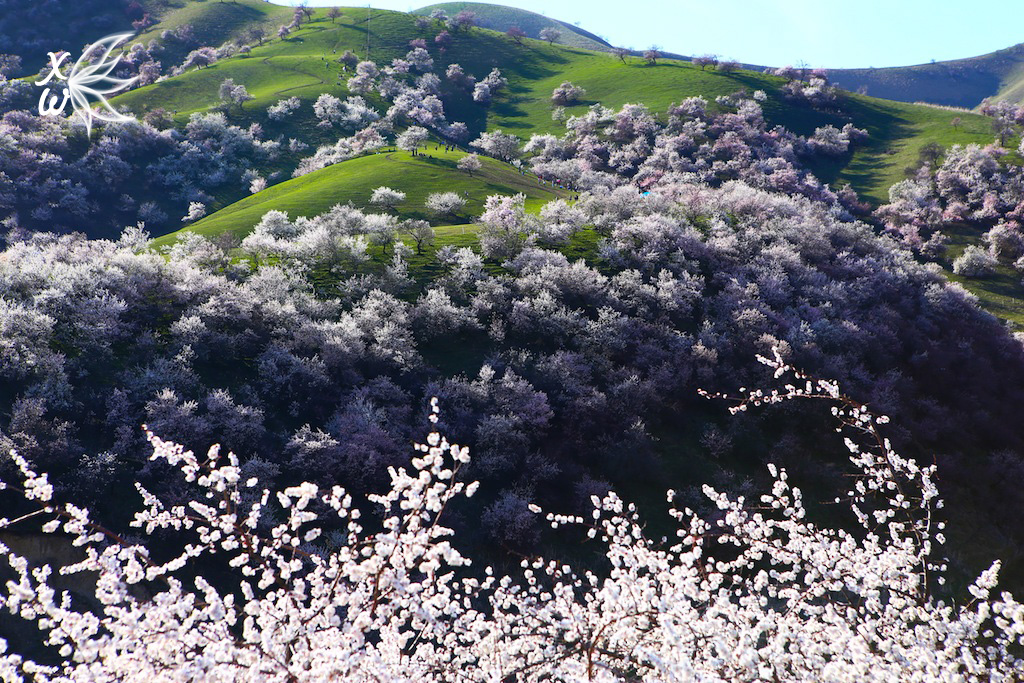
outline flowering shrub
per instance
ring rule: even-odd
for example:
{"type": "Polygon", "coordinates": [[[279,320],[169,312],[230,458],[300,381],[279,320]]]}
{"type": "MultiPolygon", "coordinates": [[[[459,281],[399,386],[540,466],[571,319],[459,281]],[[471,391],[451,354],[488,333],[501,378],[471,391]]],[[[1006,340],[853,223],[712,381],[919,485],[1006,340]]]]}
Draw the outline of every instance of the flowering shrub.
{"type": "Polygon", "coordinates": [[[446,70],[446,78],[452,83],[457,86],[464,87],[472,87],[476,81],[475,77],[466,73],[459,63],[453,63],[448,66],[446,70]]]}
{"type": "Polygon", "coordinates": [[[178,75],[192,68],[200,69],[207,67],[219,60],[217,50],[211,47],[202,47],[189,52],[182,64],[172,70],[172,75],[178,75]]]}
{"type": "Polygon", "coordinates": [[[562,33],[556,26],[549,26],[540,30],[539,34],[539,38],[546,41],[550,44],[557,42],[562,35],[562,33]]]}
{"type": "Polygon", "coordinates": [[[466,206],[466,201],[463,197],[454,192],[439,192],[432,193],[426,198],[424,206],[432,215],[440,217],[453,217],[466,206]]]}
{"type": "Polygon", "coordinates": [[[200,202],[191,202],[189,206],[188,211],[185,216],[182,217],[182,222],[191,223],[201,218],[206,215],[207,211],[206,205],[200,202]]]}
{"type": "Polygon", "coordinates": [[[267,108],[268,119],[276,121],[287,118],[302,105],[298,97],[291,97],[290,98],[278,100],[279,101],[267,108]]]}
{"type": "Polygon", "coordinates": [[[456,163],[459,170],[465,171],[471,175],[482,168],[482,163],[476,153],[472,153],[465,156],[456,163]]]}
{"type": "Polygon", "coordinates": [[[551,98],[552,102],[556,105],[569,105],[577,103],[585,94],[586,91],[581,87],[573,84],[569,81],[565,81],[553,90],[551,98]]]}
{"type": "MultiPolygon", "coordinates": [[[[94,144],[83,145],[82,132],[65,119],[42,117],[21,111],[11,111],[0,117],[0,144],[20,151],[0,158],[0,220],[10,218],[22,228],[60,233],[86,229],[92,236],[117,234],[126,223],[147,220],[151,229],[160,227],[167,219],[166,211],[154,212],[156,198],[180,216],[187,212],[191,203],[210,203],[209,191],[235,184],[245,168],[276,158],[278,143],[262,139],[259,126],[246,128],[229,124],[223,113],[192,114],[183,131],[161,130],[142,120],[97,125],[94,144]]],[[[166,128],[170,122],[161,114],[150,119],[166,128]]],[[[231,97],[236,87],[228,82],[231,97]]]]}
{"type": "Polygon", "coordinates": [[[975,245],[969,245],[962,254],[954,260],[952,265],[954,273],[968,277],[979,278],[991,276],[995,273],[998,261],[990,252],[975,245]]]}
{"type": "MultiPolygon", "coordinates": [[[[475,84],[472,96],[474,101],[486,105],[490,103],[493,96],[507,86],[507,79],[501,76],[501,71],[494,67],[485,79],[475,84]]],[[[449,72],[449,78],[453,77],[449,72]]]]}
{"type": "Polygon", "coordinates": [[[249,193],[254,194],[266,189],[267,185],[267,180],[263,177],[258,175],[253,177],[249,185],[249,193]]]}
{"type": "Polygon", "coordinates": [[[485,201],[485,208],[480,217],[481,224],[480,239],[481,252],[486,257],[501,260],[515,256],[523,247],[531,242],[536,222],[533,217],[528,215],[525,210],[525,195],[520,194],[513,196],[491,195],[485,201]]]}
{"type": "Polygon", "coordinates": [[[368,106],[364,98],[357,96],[352,96],[343,101],[327,93],[322,93],[314,103],[314,112],[321,127],[329,128],[335,125],[351,130],[360,129],[381,118],[377,112],[368,106]]]}
{"type": "Polygon", "coordinates": [[[384,186],[380,186],[375,189],[371,196],[370,203],[388,209],[393,209],[406,199],[406,193],[384,186]]]}
{"type": "Polygon", "coordinates": [[[235,84],[232,78],[227,78],[221,84],[219,90],[219,96],[223,107],[228,108],[232,105],[237,105],[240,109],[244,102],[252,100],[253,96],[249,93],[244,84],[235,84]]]}
{"type": "Polygon", "coordinates": [[[1011,260],[1019,259],[1024,253],[1024,235],[1021,231],[1021,227],[1019,223],[1012,221],[999,223],[983,235],[983,240],[988,244],[991,251],[994,256],[1011,260]]]}
{"type": "Polygon", "coordinates": [[[490,103],[492,95],[490,87],[487,83],[481,82],[475,84],[472,97],[474,101],[486,105],[490,103]]]}
{"type": "Polygon", "coordinates": [[[867,140],[867,134],[865,130],[856,128],[851,124],[847,123],[841,130],[829,125],[817,128],[814,135],[807,139],[808,148],[812,153],[833,156],[840,156],[848,152],[852,143],[867,140]]]}
{"type": "Polygon", "coordinates": [[[314,155],[302,159],[293,173],[293,177],[298,177],[339,162],[379,148],[384,146],[385,141],[378,129],[373,126],[368,126],[352,136],[347,138],[341,138],[332,145],[323,145],[319,147],[314,155]]]}
{"type": "MultiPolygon", "coordinates": [[[[865,139],[866,132],[849,124],[840,129],[829,126],[819,128],[807,139],[780,128],[768,129],[763,113],[764,93],[751,95],[741,92],[715,99],[720,112],[708,112],[708,100],[695,96],[671,107],[663,124],[642,104],[626,104],[617,112],[597,103],[582,114],[565,118],[566,133],[560,137],[549,134],[534,134],[523,148],[536,175],[580,191],[620,185],[629,180],[645,192],[669,183],[704,183],[715,186],[734,179],[771,191],[803,195],[835,204],[838,197],[805,169],[799,157],[840,156],[865,139]]],[[[487,143],[496,132],[481,135],[480,143],[487,143]]],[[[555,110],[556,119],[562,119],[566,112],[555,110]]],[[[485,148],[489,154],[500,156],[485,148]]]]}
{"type": "Polygon", "coordinates": [[[786,66],[773,71],[774,75],[786,78],[788,81],[781,89],[786,98],[805,103],[816,108],[823,108],[835,105],[838,99],[838,89],[834,86],[829,84],[827,71],[820,69],[816,69],[807,74],[805,70],[797,70],[790,66],[786,66]]]}
{"type": "MultiPolygon", "coordinates": [[[[381,521],[365,521],[346,489],[304,483],[275,493],[244,477],[237,457],[212,448],[204,459],[150,433],[154,459],[176,467],[197,493],[186,505],[169,505],[137,484],[144,505],[130,524],[143,539],[179,537],[181,553],[164,562],[143,542],[131,542],[95,524],[86,509],[54,502],[51,482],[14,453],[22,481],[15,489],[36,509],[15,521],[42,516],[44,533],[65,532],[85,553],[85,560],[57,568],[59,574],[95,573],[96,612],[80,611],[50,586],[51,566],[35,567],[3,545],[0,549],[17,578],[7,582],[0,606],[39,627],[45,642],[59,651],[59,664],[39,665],[0,645],[0,672],[6,680],[68,681],[123,680],[323,681],[328,680],[726,680],[1020,680],[1024,663],[1012,652],[1024,642],[1024,607],[1007,593],[992,597],[1000,566],[997,561],[970,586],[968,603],[937,600],[931,591],[944,580],[944,565],[932,556],[943,539],[933,470],[897,455],[879,429],[889,421],[841,394],[837,383],[808,377],[787,366],[777,351],[762,363],[795,379],[782,390],[748,392],[732,411],[799,398],[826,399],[845,429],[864,438],[846,440],[854,473],[846,504],[857,520],[853,531],[814,524],[787,472],[770,465],[771,490],[752,501],[703,487],[719,512],[713,522],[670,506],[678,527],[673,541],[648,539],[634,506],[611,494],[593,497],[592,519],[547,513],[551,527],[579,527],[603,544],[610,569],[602,574],[539,558],[524,561],[518,578],[471,571],[471,562],[451,545],[451,530],[441,524],[442,512],[479,488],[459,480],[470,453],[433,430],[407,468],[390,468],[391,490],[369,498],[381,521]],[[216,581],[189,572],[201,563],[225,567],[216,581]],[[324,525],[338,530],[325,542],[324,525]]],[[[429,420],[439,421],[436,398],[429,420]]]]}
{"type": "Polygon", "coordinates": [[[510,162],[519,156],[519,149],[520,139],[512,134],[506,134],[499,129],[494,131],[481,133],[479,137],[470,144],[487,154],[499,159],[510,162]]]}
{"type": "Polygon", "coordinates": [[[413,156],[415,156],[419,147],[423,146],[428,140],[429,134],[426,129],[419,126],[412,126],[396,137],[396,146],[400,149],[412,152],[413,156]]]}
{"type": "Polygon", "coordinates": [[[876,214],[891,233],[898,234],[911,248],[918,249],[923,238],[938,233],[946,224],[965,223],[989,231],[985,240],[992,247],[993,255],[1005,261],[1015,259],[1020,248],[1019,224],[1024,217],[1024,174],[1018,166],[1007,159],[1007,150],[997,145],[982,146],[970,144],[965,146],[955,145],[945,150],[938,146],[922,149],[919,167],[914,177],[899,183],[890,190],[890,203],[877,209],[876,214]]]}

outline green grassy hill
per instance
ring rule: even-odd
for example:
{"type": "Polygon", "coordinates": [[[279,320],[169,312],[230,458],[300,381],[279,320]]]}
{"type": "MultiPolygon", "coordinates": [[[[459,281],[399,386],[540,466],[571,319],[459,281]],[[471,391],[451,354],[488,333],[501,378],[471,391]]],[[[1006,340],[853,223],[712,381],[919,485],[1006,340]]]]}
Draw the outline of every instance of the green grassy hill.
{"type": "Polygon", "coordinates": [[[159,22],[138,35],[132,42],[148,43],[154,40],[164,46],[164,53],[160,56],[165,70],[181,63],[189,51],[200,45],[219,46],[228,41],[244,37],[248,31],[258,26],[263,28],[270,36],[282,24],[288,23],[291,19],[293,9],[260,0],[144,0],[144,6],[159,22]],[[192,26],[198,45],[182,45],[172,41],[163,41],[160,36],[164,30],[174,29],[187,24],[192,26]]]}
{"type": "MultiPolygon", "coordinates": [[[[485,109],[462,93],[446,92],[448,118],[467,122],[474,134],[499,128],[526,139],[533,133],[560,133],[561,125],[551,119],[550,91],[567,79],[587,89],[586,101],[569,110],[577,114],[596,101],[613,108],[629,102],[642,102],[659,115],[672,103],[696,94],[712,99],[741,89],[766,91],[764,108],[767,121],[806,135],[825,123],[840,126],[849,121],[869,131],[870,139],[847,158],[819,161],[812,169],[824,181],[837,185],[848,182],[865,198],[878,205],[887,200],[889,186],[905,177],[905,170],[916,165],[920,148],[931,141],[943,145],[992,142],[989,120],[980,115],[853,94],[843,95],[841,114],[820,112],[788,101],[781,94],[782,79],[749,70],[728,74],[701,70],[688,62],[664,59],[652,66],[637,58],[620,61],[609,54],[527,39],[522,47],[493,30],[477,29],[458,35],[442,60],[434,49],[436,71],[455,61],[480,78],[495,66],[509,79],[509,88],[485,109]],[[954,116],[963,119],[959,128],[950,125],[954,116]]],[[[269,136],[297,137],[313,145],[334,141],[339,133],[317,130],[310,105],[323,91],[346,97],[345,78],[333,58],[347,49],[382,63],[404,54],[412,37],[432,39],[439,29],[416,30],[412,14],[362,8],[343,8],[344,15],[332,24],[321,7],[311,21],[284,40],[273,38],[247,56],[238,56],[120,96],[114,101],[140,114],[157,106],[176,112],[176,122],[183,124],[190,114],[216,106],[219,83],[228,77],[246,86],[255,99],[228,116],[235,123],[261,122],[269,136]],[[266,120],[265,108],[283,97],[298,96],[305,106],[283,124],[266,120]]],[[[482,176],[473,179],[453,169],[458,152],[414,159],[402,153],[354,159],[300,178],[286,181],[249,197],[238,187],[217,195],[209,216],[187,228],[211,236],[228,232],[241,237],[271,208],[285,210],[292,216],[317,214],[342,201],[364,207],[374,187],[385,185],[406,191],[410,197],[399,212],[402,217],[423,217],[422,202],[428,193],[444,189],[470,192],[466,220],[477,214],[486,194],[525,191],[533,207],[554,195],[506,165],[489,160],[482,176]]],[[[267,9],[266,20],[282,23],[290,19],[290,10],[253,0],[222,2],[191,2],[166,14],[164,22],[190,23],[198,16],[221,17],[220,29],[211,24],[205,29],[225,36],[254,22],[252,10],[267,9]]],[[[965,283],[992,312],[1007,320],[1024,321],[1019,288],[1006,279],[965,283]]],[[[310,150],[301,154],[285,154],[278,169],[286,173],[310,150]]],[[[977,235],[961,235],[953,251],[977,240],[977,235]]],[[[464,228],[458,228],[444,239],[465,240],[464,228]]],[[[158,245],[175,239],[167,235],[158,245]]],[[[157,34],[166,23],[150,31],[157,34]]]]}
{"type": "Polygon", "coordinates": [[[350,202],[357,207],[380,211],[368,204],[372,191],[382,185],[405,192],[408,196],[397,208],[397,217],[426,219],[436,223],[424,208],[426,197],[433,192],[455,192],[468,198],[467,206],[456,222],[467,223],[482,212],[484,200],[488,195],[524,193],[528,210],[538,210],[542,204],[559,196],[560,191],[541,184],[532,176],[522,175],[510,165],[488,158],[481,158],[483,167],[472,175],[457,169],[455,163],[466,154],[460,151],[446,152],[431,145],[423,153],[415,157],[404,151],[383,152],[352,159],[276,185],[232,204],[179,231],[155,240],[158,247],[172,242],[186,229],[211,238],[228,232],[243,238],[268,210],[284,210],[292,217],[318,215],[336,204],[350,202]]]}
{"type": "MultiPolygon", "coordinates": [[[[262,46],[255,45],[250,55],[239,55],[121,95],[112,101],[139,113],[160,107],[177,112],[176,121],[184,123],[191,112],[204,111],[217,104],[219,84],[226,78],[234,78],[237,83],[244,84],[255,99],[244,106],[251,117],[262,121],[264,108],[281,98],[295,96],[312,102],[323,91],[346,95],[344,85],[338,85],[342,67],[332,60],[348,48],[361,56],[385,62],[406,52],[408,40],[416,35],[411,19],[407,14],[363,8],[345,8],[345,14],[334,23],[326,18],[326,9],[319,9],[311,23],[305,24],[285,39],[267,37],[262,46]]],[[[240,11],[248,14],[250,4],[286,10],[286,18],[271,14],[271,19],[290,20],[290,10],[254,0],[243,0],[240,11]]],[[[174,16],[187,24],[183,12],[174,16]]],[[[158,33],[162,30],[162,23],[150,30],[158,33]]]]}
{"type": "MultiPolygon", "coordinates": [[[[832,80],[851,92],[861,91],[876,97],[905,102],[923,102],[972,109],[987,97],[1024,103],[1024,42],[986,55],[911,66],[829,70],[832,80]]],[[[412,11],[416,14],[428,15],[433,9],[443,9],[451,15],[463,9],[476,12],[479,26],[503,32],[511,26],[520,26],[530,37],[537,38],[541,28],[554,24],[563,29],[562,43],[568,46],[602,51],[611,48],[607,42],[577,26],[513,7],[477,2],[445,2],[431,5],[412,11]]],[[[751,66],[752,70],[763,71],[765,67],[751,66]]]]}
{"type": "MultiPolygon", "coordinates": [[[[1000,91],[996,94],[994,99],[999,100],[1006,100],[1020,104],[1024,102],[1024,55],[1020,61],[1007,70],[1002,82],[1000,91]]],[[[1021,48],[1024,53],[1024,46],[1016,46],[1021,48]]]]}
{"type": "MultiPolygon", "coordinates": [[[[627,102],[645,102],[656,114],[685,97],[701,94],[710,99],[742,88],[766,91],[765,112],[770,124],[780,124],[804,135],[827,123],[840,125],[850,120],[872,133],[871,142],[848,159],[816,168],[825,181],[851,183],[860,193],[875,202],[885,201],[888,187],[915,161],[918,148],[931,141],[944,145],[990,141],[989,124],[984,117],[960,112],[964,124],[955,130],[949,123],[955,114],[940,108],[894,102],[852,94],[844,99],[845,115],[823,113],[786,101],[781,94],[782,79],[750,71],[727,74],[701,70],[684,61],[660,60],[655,67],[633,57],[623,63],[608,54],[527,40],[523,46],[487,29],[456,34],[454,44],[434,69],[455,61],[479,77],[497,66],[509,80],[509,88],[488,109],[474,103],[465,94],[447,93],[446,106],[450,119],[466,121],[474,133],[499,128],[525,138],[534,133],[560,131],[560,125],[551,119],[550,91],[565,79],[587,89],[587,101],[574,108],[578,111],[597,101],[613,108],[627,102]]],[[[308,103],[324,92],[346,95],[340,67],[330,59],[347,48],[381,62],[405,53],[410,37],[432,38],[438,29],[416,30],[411,14],[347,7],[338,23],[328,21],[325,8],[318,10],[313,20],[284,40],[273,39],[246,56],[238,56],[123,95],[114,100],[139,114],[157,106],[176,111],[179,124],[193,111],[204,111],[217,103],[218,84],[227,77],[245,85],[256,98],[245,105],[245,117],[266,123],[264,108],[283,97],[296,96],[308,103]]]]}
{"type": "MultiPolygon", "coordinates": [[[[551,119],[550,91],[566,79],[587,89],[586,101],[567,110],[571,113],[581,113],[595,101],[614,108],[630,102],[642,102],[659,115],[673,103],[697,94],[710,99],[742,89],[766,91],[768,98],[763,104],[766,118],[771,125],[782,125],[799,134],[809,135],[819,126],[830,124],[840,127],[848,121],[868,130],[871,138],[850,157],[836,162],[821,162],[813,169],[824,181],[839,184],[848,182],[862,195],[876,204],[887,201],[889,186],[904,178],[904,169],[915,164],[921,147],[931,141],[944,145],[991,142],[990,121],[984,116],[930,106],[905,103],[848,93],[843,96],[843,114],[825,113],[786,100],[780,92],[785,80],[758,72],[740,71],[729,74],[702,70],[685,61],[661,60],[653,67],[634,57],[624,62],[604,54],[549,46],[534,42],[509,72],[511,95],[496,102],[487,114],[487,129],[497,128],[525,137],[538,132],[560,133],[562,126],[551,119]],[[955,130],[950,121],[959,115],[963,123],[955,130]]],[[[471,57],[461,63],[487,60],[484,43],[478,46],[466,45],[462,55],[471,57]]],[[[464,114],[466,120],[473,122],[473,110],[464,114]]]]}
{"type": "Polygon", "coordinates": [[[436,9],[445,10],[450,17],[465,9],[476,13],[478,26],[502,32],[513,26],[520,27],[529,37],[537,39],[541,30],[553,26],[563,32],[558,42],[562,45],[600,51],[610,50],[612,46],[605,40],[575,25],[526,10],[497,4],[459,1],[432,4],[410,12],[413,14],[427,16],[436,9]]]}
{"type": "MultiPolygon", "coordinates": [[[[907,66],[853,69],[834,69],[829,71],[831,80],[852,92],[864,92],[875,97],[905,102],[922,102],[972,109],[987,97],[1024,103],[1024,42],[988,54],[961,59],[907,66]]],[[[443,9],[451,15],[463,9],[476,12],[479,26],[503,32],[513,25],[522,28],[530,37],[537,38],[540,29],[553,24],[563,29],[562,43],[568,46],[601,51],[611,48],[605,40],[574,25],[521,9],[494,4],[473,2],[447,2],[434,4],[412,11],[416,14],[428,15],[433,9],[443,9]]],[[[755,71],[762,71],[764,67],[752,66],[755,71]]]]}
{"type": "Polygon", "coordinates": [[[975,143],[985,145],[993,141],[990,118],[966,112],[954,112],[941,107],[905,103],[865,96],[849,94],[845,98],[845,109],[854,123],[868,131],[870,138],[847,159],[836,162],[821,162],[813,169],[819,178],[834,185],[848,182],[862,197],[877,205],[888,202],[888,188],[906,177],[906,170],[918,168],[920,150],[926,144],[934,142],[947,149],[953,145],[975,143]],[[951,123],[954,118],[961,118],[961,124],[955,129],[951,123]]]}

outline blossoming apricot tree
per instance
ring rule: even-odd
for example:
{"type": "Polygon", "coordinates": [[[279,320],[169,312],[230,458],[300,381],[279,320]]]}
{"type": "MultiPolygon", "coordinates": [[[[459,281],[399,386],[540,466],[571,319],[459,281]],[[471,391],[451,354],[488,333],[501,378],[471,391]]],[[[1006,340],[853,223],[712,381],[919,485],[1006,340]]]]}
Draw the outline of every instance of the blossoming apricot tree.
{"type": "MultiPolygon", "coordinates": [[[[1005,592],[994,598],[998,561],[972,584],[966,604],[938,600],[931,594],[946,569],[933,559],[934,543],[943,543],[933,467],[922,467],[894,452],[880,430],[887,421],[841,393],[837,384],[795,372],[777,353],[763,363],[794,379],[781,390],[744,392],[733,411],[798,398],[827,399],[845,431],[854,474],[847,501],[857,521],[852,530],[820,526],[809,519],[801,490],[773,465],[771,490],[753,502],[704,487],[721,514],[713,522],[672,506],[678,528],[673,541],[648,539],[635,508],[611,493],[594,500],[592,519],[548,513],[551,526],[577,526],[604,544],[609,571],[602,574],[543,559],[525,560],[520,578],[473,572],[440,520],[445,509],[477,488],[458,479],[470,453],[434,431],[417,450],[409,468],[390,469],[391,490],[371,497],[381,520],[364,522],[351,496],[338,486],[323,490],[309,482],[274,493],[242,479],[237,457],[212,450],[203,458],[150,434],[154,458],[174,465],[201,494],[186,504],[169,506],[139,486],[144,506],[131,523],[144,538],[179,536],[180,553],[163,560],[154,546],[129,541],[95,524],[86,509],[54,502],[50,481],[15,454],[23,479],[16,490],[37,509],[2,525],[40,517],[46,533],[67,532],[86,559],[57,569],[60,574],[95,572],[96,611],[83,611],[49,585],[54,569],[34,566],[3,546],[3,554],[16,575],[0,596],[0,605],[39,627],[45,643],[59,652],[60,664],[42,666],[0,646],[0,679],[45,681],[512,681],[1020,680],[1024,670],[1018,647],[1024,643],[1024,607],[1005,592]],[[226,563],[234,578],[208,579],[188,572],[197,561],[226,563]],[[330,544],[322,541],[327,526],[334,528],[330,544]]],[[[429,419],[438,420],[436,399],[429,419]]]]}

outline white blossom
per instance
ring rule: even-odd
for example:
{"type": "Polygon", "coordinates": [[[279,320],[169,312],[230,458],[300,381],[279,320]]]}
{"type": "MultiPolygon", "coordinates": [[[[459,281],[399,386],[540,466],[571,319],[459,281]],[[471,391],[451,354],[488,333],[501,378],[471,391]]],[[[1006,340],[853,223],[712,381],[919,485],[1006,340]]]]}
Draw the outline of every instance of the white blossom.
{"type": "MultiPolygon", "coordinates": [[[[969,588],[970,602],[935,600],[930,588],[943,582],[944,567],[931,558],[936,495],[933,466],[921,467],[895,453],[877,428],[886,422],[840,392],[837,384],[792,371],[777,348],[764,364],[795,379],[781,390],[746,390],[739,406],[753,406],[805,397],[831,399],[841,423],[868,444],[847,439],[857,490],[848,503],[862,525],[858,531],[809,522],[801,493],[782,468],[768,467],[773,483],[754,505],[706,486],[705,493],[720,513],[710,522],[687,510],[669,509],[678,529],[671,545],[648,540],[635,507],[611,493],[593,497],[593,516],[546,513],[551,527],[583,527],[604,546],[609,571],[602,575],[544,558],[524,559],[517,578],[475,568],[453,547],[441,513],[478,489],[459,480],[469,452],[434,430],[415,449],[409,468],[390,468],[391,490],[368,497],[378,509],[376,531],[364,527],[352,498],[339,485],[326,490],[305,482],[243,506],[239,459],[214,447],[203,457],[149,433],[154,459],[166,461],[199,490],[190,504],[169,506],[138,485],[144,505],[131,522],[141,541],[128,541],[95,524],[86,510],[52,502],[52,486],[16,453],[11,455],[22,476],[17,489],[38,511],[47,533],[65,532],[86,554],[77,564],[32,569],[24,558],[0,545],[13,576],[0,596],[0,607],[36,625],[59,654],[57,666],[41,666],[0,644],[0,672],[4,680],[93,681],[556,680],[560,681],[675,680],[742,681],[819,680],[1020,680],[1023,675],[1024,607],[1005,592],[994,598],[1000,563],[994,562],[969,588]],[[91,572],[95,577],[96,612],[58,595],[50,586],[51,575],[91,572]],[[227,579],[186,578],[198,559],[224,561],[227,579]],[[334,547],[316,546],[325,513],[328,509],[344,540],[334,547]],[[155,558],[145,544],[159,532],[161,540],[180,537],[180,550],[155,558]]],[[[439,407],[431,400],[431,422],[436,424],[439,407]]]]}

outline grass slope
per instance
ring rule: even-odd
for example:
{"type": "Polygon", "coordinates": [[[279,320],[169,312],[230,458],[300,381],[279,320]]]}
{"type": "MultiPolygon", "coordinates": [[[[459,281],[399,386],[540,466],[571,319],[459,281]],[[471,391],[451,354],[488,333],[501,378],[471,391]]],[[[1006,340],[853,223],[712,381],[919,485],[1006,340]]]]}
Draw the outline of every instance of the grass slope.
{"type": "Polygon", "coordinates": [[[948,149],[953,145],[974,143],[985,145],[992,143],[991,120],[986,117],[965,112],[953,112],[942,107],[910,104],[860,95],[848,94],[845,99],[844,107],[853,122],[868,131],[869,137],[866,143],[856,149],[850,158],[839,162],[821,162],[812,168],[819,178],[834,185],[849,183],[861,196],[876,204],[888,202],[888,188],[906,177],[906,170],[918,168],[920,150],[926,144],[934,142],[948,149]],[[955,129],[951,123],[954,117],[959,117],[962,123],[955,129]]]}
{"type": "Polygon", "coordinates": [[[477,17],[477,25],[503,33],[512,26],[517,26],[532,38],[539,38],[539,34],[542,29],[553,26],[561,30],[562,34],[558,42],[567,46],[602,51],[610,50],[612,46],[602,38],[582,29],[575,25],[526,10],[497,4],[459,1],[432,4],[410,12],[415,15],[427,16],[436,9],[444,10],[450,17],[464,10],[473,11],[477,17]]]}
{"type": "Polygon", "coordinates": [[[1002,82],[1001,89],[995,96],[995,100],[1006,100],[1020,104],[1024,102],[1024,56],[1019,62],[1007,71],[1002,82]]]}
{"type": "MultiPolygon", "coordinates": [[[[482,212],[484,199],[489,195],[524,193],[528,210],[538,210],[542,204],[559,196],[560,191],[541,185],[533,176],[521,175],[512,166],[487,158],[482,158],[483,168],[471,176],[456,169],[456,162],[466,154],[460,151],[447,152],[431,148],[414,158],[409,152],[398,151],[375,154],[352,159],[276,185],[232,204],[204,218],[185,229],[211,238],[229,232],[243,238],[268,210],[284,210],[292,217],[318,215],[336,204],[349,202],[360,208],[368,208],[372,190],[383,185],[406,192],[407,198],[396,210],[400,218],[432,219],[423,206],[429,193],[451,191],[468,196],[467,207],[458,218],[465,223],[482,212]]],[[[182,230],[155,240],[157,247],[172,243],[182,230]]],[[[453,229],[465,232],[465,226],[453,229]]]]}
{"type": "MultiPolygon", "coordinates": [[[[987,97],[1024,103],[1024,43],[987,54],[963,59],[895,67],[829,70],[831,79],[845,89],[882,98],[904,102],[924,102],[972,109],[987,97]]],[[[479,2],[447,2],[428,5],[411,13],[425,16],[435,9],[443,9],[452,15],[464,9],[476,12],[479,26],[503,32],[513,25],[522,28],[530,37],[538,38],[540,29],[553,24],[568,29],[560,42],[568,46],[601,51],[611,47],[606,41],[574,25],[513,7],[479,2]]],[[[763,71],[764,67],[750,65],[751,70],[763,71]]],[[[667,57],[681,57],[668,52],[667,57]]]]}
{"type": "MultiPolygon", "coordinates": [[[[254,45],[250,55],[239,55],[121,95],[112,101],[139,114],[158,107],[177,112],[174,120],[183,124],[191,113],[206,111],[218,103],[218,85],[226,78],[233,78],[237,83],[244,84],[255,99],[244,106],[250,117],[263,121],[266,107],[281,98],[295,96],[312,102],[321,93],[347,94],[342,82],[351,74],[342,74],[340,65],[331,60],[349,48],[362,57],[386,62],[407,52],[407,41],[416,34],[411,17],[402,13],[362,8],[344,8],[344,15],[335,22],[326,19],[326,9],[320,8],[311,23],[305,24],[285,39],[267,37],[262,46],[254,45]]],[[[250,4],[287,10],[287,17],[290,21],[290,10],[254,0],[240,0],[238,11],[248,14],[250,4]]],[[[233,3],[213,3],[230,8],[233,3]]]]}
{"type": "Polygon", "coordinates": [[[1021,279],[1020,273],[1008,265],[1001,263],[993,275],[982,278],[968,278],[955,274],[952,269],[952,261],[961,255],[967,246],[974,245],[984,248],[981,231],[969,225],[958,224],[943,227],[943,231],[949,239],[945,259],[940,263],[948,279],[961,285],[978,298],[983,308],[1007,323],[1015,330],[1024,330],[1024,284],[1021,279]]]}
{"type": "MultiPolygon", "coordinates": [[[[672,103],[697,94],[713,101],[716,96],[730,94],[740,89],[765,91],[769,98],[763,104],[766,118],[771,125],[782,125],[799,134],[812,134],[815,128],[829,123],[840,127],[850,121],[870,132],[870,140],[850,157],[835,162],[821,161],[813,169],[824,181],[839,184],[849,182],[861,195],[875,203],[886,202],[890,185],[904,177],[905,168],[915,164],[920,148],[931,141],[943,145],[978,143],[991,143],[990,120],[979,115],[936,107],[884,100],[850,93],[843,96],[842,114],[820,112],[785,100],[780,91],[783,79],[747,70],[728,74],[702,70],[685,61],[663,60],[652,66],[640,59],[627,58],[626,63],[604,54],[531,42],[528,50],[519,47],[519,59],[509,58],[510,69],[502,72],[510,78],[510,94],[496,102],[488,113],[487,128],[498,128],[525,137],[538,132],[560,133],[561,125],[551,119],[550,91],[566,79],[587,89],[586,101],[567,110],[577,114],[596,102],[615,108],[629,102],[644,102],[654,113],[663,113],[672,103]],[[963,123],[954,129],[950,121],[958,115],[963,123]]],[[[460,55],[463,64],[487,60],[484,46],[466,45],[460,55]]],[[[472,122],[472,111],[466,111],[463,116],[472,122]]]]}

